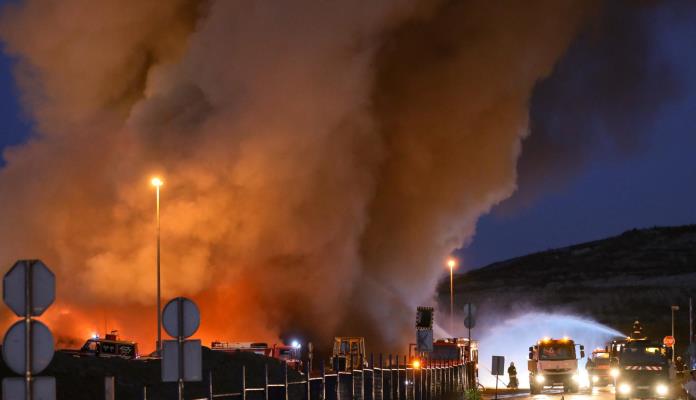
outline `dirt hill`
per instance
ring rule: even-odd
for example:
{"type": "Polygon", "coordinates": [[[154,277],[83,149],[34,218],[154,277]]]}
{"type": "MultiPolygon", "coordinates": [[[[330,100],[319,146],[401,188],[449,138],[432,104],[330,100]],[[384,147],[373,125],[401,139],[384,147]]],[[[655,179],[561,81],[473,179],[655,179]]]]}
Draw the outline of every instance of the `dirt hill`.
{"type": "MultiPolygon", "coordinates": [[[[671,325],[670,305],[679,305],[681,309],[677,313],[677,340],[684,344],[688,339],[688,307],[690,295],[696,297],[696,224],[676,227],[661,227],[628,231],[615,237],[537,253],[496,263],[455,277],[456,303],[461,304],[471,302],[478,305],[480,313],[513,313],[532,308],[544,311],[569,311],[589,317],[624,332],[628,331],[633,320],[640,319],[651,336],[658,337],[669,333],[671,325]]],[[[439,292],[442,304],[448,304],[449,282],[442,282],[439,292]]]]}

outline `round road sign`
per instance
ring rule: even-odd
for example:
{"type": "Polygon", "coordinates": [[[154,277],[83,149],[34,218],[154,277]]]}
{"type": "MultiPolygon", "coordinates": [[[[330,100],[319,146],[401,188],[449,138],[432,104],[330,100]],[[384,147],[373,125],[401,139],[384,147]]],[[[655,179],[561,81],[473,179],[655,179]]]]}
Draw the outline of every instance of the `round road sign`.
{"type": "Polygon", "coordinates": [[[663,340],[664,345],[669,347],[673,347],[676,341],[674,337],[672,336],[665,336],[663,340]]]}
{"type": "MultiPolygon", "coordinates": [[[[13,371],[18,374],[25,374],[26,367],[26,324],[24,320],[21,320],[12,325],[4,337],[2,350],[2,355],[6,365],[13,371]]],[[[48,327],[40,321],[31,320],[31,354],[32,352],[31,371],[32,374],[38,374],[46,368],[52,359],[54,354],[54,344],[53,337],[48,327]]]]}
{"type": "Polygon", "coordinates": [[[200,313],[198,308],[195,303],[188,299],[183,297],[177,297],[166,304],[162,313],[163,325],[166,332],[171,336],[175,338],[180,336],[186,338],[191,336],[196,332],[200,325],[200,313]]]}

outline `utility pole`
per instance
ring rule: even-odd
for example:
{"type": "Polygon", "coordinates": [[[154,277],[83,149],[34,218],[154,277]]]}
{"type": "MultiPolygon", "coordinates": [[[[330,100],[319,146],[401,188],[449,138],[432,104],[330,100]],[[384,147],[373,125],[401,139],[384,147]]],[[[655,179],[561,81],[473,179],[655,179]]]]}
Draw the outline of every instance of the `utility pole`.
{"type": "Polygon", "coordinates": [[[690,296],[689,301],[689,344],[691,345],[693,342],[693,306],[692,299],[690,296]]]}
{"type": "MultiPolygon", "coordinates": [[[[671,336],[674,337],[675,333],[675,311],[679,311],[679,306],[675,305],[672,305],[671,308],[672,323],[670,324],[672,325],[671,330],[671,336]]],[[[676,342],[672,347],[672,358],[673,364],[675,360],[676,346],[676,342]]]]}

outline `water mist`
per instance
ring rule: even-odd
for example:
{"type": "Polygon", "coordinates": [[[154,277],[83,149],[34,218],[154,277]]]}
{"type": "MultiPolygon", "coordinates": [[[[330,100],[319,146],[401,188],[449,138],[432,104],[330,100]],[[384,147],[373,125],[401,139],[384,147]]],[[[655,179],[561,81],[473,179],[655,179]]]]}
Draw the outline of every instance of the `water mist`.
{"type": "MultiPolygon", "coordinates": [[[[479,380],[486,387],[495,387],[495,377],[490,374],[491,356],[500,355],[505,357],[506,371],[510,362],[514,362],[517,369],[520,387],[529,387],[527,366],[528,354],[528,348],[544,337],[559,338],[566,336],[585,347],[586,357],[578,361],[578,367],[582,381],[586,381],[585,363],[592,350],[598,347],[604,347],[607,341],[618,336],[625,336],[620,332],[589,319],[567,314],[553,314],[537,312],[531,312],[507,319],[496,325],[491,325],[478,331],[474,338],[480,340],[479,369],[479,380]]],[[[507,373],[499,382],[499,387],[504,387],[508,382],[507,373]]]]}

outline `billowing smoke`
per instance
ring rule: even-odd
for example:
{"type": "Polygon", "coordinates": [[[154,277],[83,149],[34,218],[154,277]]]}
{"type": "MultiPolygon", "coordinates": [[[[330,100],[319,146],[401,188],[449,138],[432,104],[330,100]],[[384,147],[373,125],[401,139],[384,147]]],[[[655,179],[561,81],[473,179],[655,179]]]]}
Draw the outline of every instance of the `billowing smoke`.
{"type": "Polygon", "coordinates": [[[16,258],[40,257],[58,273],[60,303],[48,316],[67,339],[112,326],[148,345],[153,341],[155,277],[154,193],[147,183],[152,174],[162,175],[162,257],[164,297],[193,296],[203,307],[203,339],[268,340],[294,332],[324,344],[333,335],[369,335],[369,345],[403,347],[411,334],[414,305],[430,302],[446,254],[472,236],[477,218],[515,190],[515,167],[528,126],[528,104],[534,83],[548,75],[590,10],[589,2],[418,1],[414,0],[301,2],[158,0],[66,0],[59,2],[28,0],[4,11],[0,31],[8,53],[17,59],[16,74],[26,108],[35,121],[36,133],[28,142],[4,153],[7,164],[0,172],[0,262],[8,267],[16,258]]]}

